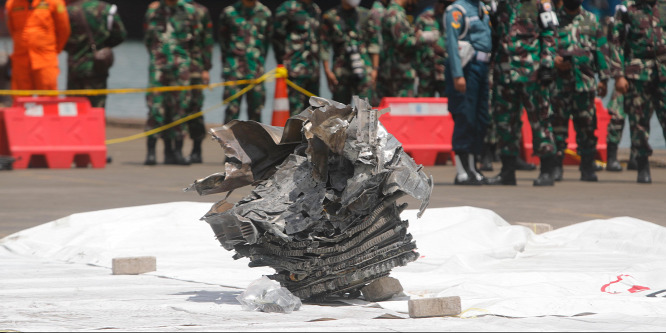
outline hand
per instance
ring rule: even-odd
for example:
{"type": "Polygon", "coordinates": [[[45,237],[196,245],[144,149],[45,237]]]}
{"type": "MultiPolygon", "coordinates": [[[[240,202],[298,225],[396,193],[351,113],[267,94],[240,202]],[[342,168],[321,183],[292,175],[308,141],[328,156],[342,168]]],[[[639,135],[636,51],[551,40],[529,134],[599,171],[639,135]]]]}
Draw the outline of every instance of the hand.
{"type": "Polygon", "coordinates": [[[326,74],[328,82],[329,88],[332,88],[338,85],[339,82],[338,81],[335,75],[332,71],[328,70],[327,72],[326,70],[326,74]]]}
{"type": "Polygon", "coordinates": [[[210,75],[209,71],[203,71],[202,74],[202,83],[206,85],[208,85],[210,81],[210,75]]]}
{"type": "Polygon", "coordinates": [[[558,55],[557,55],[554,60],[554,64],[557,69],[561,71],[567,71],[571,70],[572,66],[571,62],[567,61],[565,61],[563,57],[558,55]]]}
{"type": "Polygon", "coordinates": [[[458,78],[454,78],[454,89],[459,92],[461,93],[465,93],[466,91],[466,81],[464,77],[456,77],[458,78]]]}
{"type": "Polygon", "coordinates": [[[597,95],[602,98],[606,96],[607,92],[607,81],[601,81],[598,83],[597,90],[597,95]]]}
{"type": "Polygon", "coordinates": [[[628,91],[629,85],[629,84],[625,77],[620,77],[616,78],[615,86],[615,90],[620,94],[624,94],[628,91]]]}

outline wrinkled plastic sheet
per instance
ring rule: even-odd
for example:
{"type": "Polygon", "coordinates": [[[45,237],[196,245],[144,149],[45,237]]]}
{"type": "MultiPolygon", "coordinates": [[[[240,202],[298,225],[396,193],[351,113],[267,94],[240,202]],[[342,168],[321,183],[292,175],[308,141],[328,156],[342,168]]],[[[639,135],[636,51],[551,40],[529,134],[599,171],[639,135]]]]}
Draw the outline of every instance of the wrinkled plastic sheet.
{"type": "MultiPolygon", "coordinates": [[[[399,279],[408,296],[374,304],[357,299],[353,305],[329,304],[303,304],[300,310],[287,315],[244,311],[236,299],[251,282],[273,272],[267,267],[247,269],[248,258],[234,260],[220,252],[220,245],[211,235],[209,226],[196,220],[210,209],[212,203],[177,202],[155,205],[131,207],[76,214],[8,236],[0,240],[0,328],[21,331],[71,331],[96,329],[132,331],[274,330],[278,327],[293,331],[312,330],[343,331],[365,329],[375,331],[451,330],[464,331],[662,331],[666,324],[666,227],[629,217],[587,221],[539,235],[525,227],[509,224],[492,211],[469,207],[429,208],[418,222],[410,225],[410,231],[418,241],[421,258],[407,266],[394,269],[391,276],[399,279]],[[402,320],[373,318],[406,318],[407,298],[461,296],[463,317],[402,320]],[[157,257],[157,271],[135,276],[111,275],[111,258],[145,255],[157,257]]],[[[400,215],[404,219],[413,219],[419,211],[407,210],[400,215]]]]}

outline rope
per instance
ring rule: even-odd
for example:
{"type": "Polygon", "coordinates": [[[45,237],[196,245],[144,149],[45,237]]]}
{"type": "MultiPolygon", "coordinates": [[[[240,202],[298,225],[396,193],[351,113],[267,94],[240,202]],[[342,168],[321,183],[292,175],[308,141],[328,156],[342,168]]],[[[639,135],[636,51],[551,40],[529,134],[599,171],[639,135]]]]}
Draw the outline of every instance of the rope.
{"type": "Polygon", "coordinates": [[[179,119],[175,121],[157,128],[148,131],[125,137],[107,140],[105,142],[107,145],[125,142],[143,138],[158,133],[176,126],[195,118],[199,117],[238,98],[259,84],[272,77],[275,77],[275,70],[271,70],[256,80],[248,80],[253,82],[235,94],[229,97],[220,103],[216,105],[206,109],[179,119]]]}

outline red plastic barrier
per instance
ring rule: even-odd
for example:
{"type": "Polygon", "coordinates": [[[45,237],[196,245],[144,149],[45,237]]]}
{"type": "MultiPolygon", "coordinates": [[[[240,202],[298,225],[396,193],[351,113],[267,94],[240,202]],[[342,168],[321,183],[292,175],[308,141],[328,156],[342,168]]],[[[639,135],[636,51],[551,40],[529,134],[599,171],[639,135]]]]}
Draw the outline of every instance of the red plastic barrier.
{"type": "MultiPolygon", "coordinates": [[[[597,153],[596,160],[607,161],[607,127],[610,120],[610,116],[607,110],[603,105],[601,99],[597,98],[595,99],[597,122],[597,128],[595,132],[597,139],[597,153]]],[[[529,163],[539,164],[539,157],[533,156],[532,131],[527,116],[526,112],[523,112],[522,117],[523,124],[522,129],[522,148],[521,155],[523,159],[529,163]]],[[[576,133],[573,126],[573,121],[569,120],[569,129],[567,141],[567,148],[573,152],[577,152],[576,133]]],[[[563,163],[566,165],[578,165],[580,161],[573,156],[566,154],[563,163]]]]}
{"type": "Polygon", "coordinates": [[[14,105],[8,108],[0,109],[0,154],[13,156],[16,160],[12,166],[16,169],[31,167],[66,168],[71,168],[73,163],[78,167],[86,167],[90,164],[93,168],[103,168],[106,164],[105,126],[104,109],[91,107],[88,99],[80,97],[66,98],[40,97],[20,97],[15,99],[14,105]]]}
{"type": "Polygon", "coordinates": [[[390,107],[392,112],[380,116],[380,123],[401,143],[405,152],[411,156],[417,164],[421,164],[425,166],[431,166],[437,164],[446,164],[448,159],[454,160],[454,154],[452,148],[453,120],[448,111],[448,98],[410,98],[388,97],[382,99],[379,109],[390,107]]]}

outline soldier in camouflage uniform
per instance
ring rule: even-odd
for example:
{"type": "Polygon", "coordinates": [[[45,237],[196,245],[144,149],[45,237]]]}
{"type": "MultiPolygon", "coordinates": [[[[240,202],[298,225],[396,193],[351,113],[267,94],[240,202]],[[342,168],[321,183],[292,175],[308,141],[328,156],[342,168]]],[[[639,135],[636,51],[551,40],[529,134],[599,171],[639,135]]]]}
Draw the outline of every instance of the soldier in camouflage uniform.
{"type": "MultiPolygon", "coordinates": [[[[194,47],[192,51],[192,57],[190,73],[190,85],[209,84],[210,80],[209,72],[212,67],[212,51],[214,43],[213,30],[213,26],[210,14],[206,7],[192,0],[185,0],[195,7],[201,26],[200,34],[195,37],[194,47]]],[[[206,135],[205,123],[203,115],[189,121],[187,125],[193,144],[189,159],[189,163],[202,163],[202,152],[201,148],[202,142],[206,135]]],[[[191,92],[190,106],[187,111],[188,114],[198,113],[202,110],[204,99],[203,90],[194,88],[191,92]]]]}
{"type": "Polygon", "coordinates": [[[372,89],[372,62],[368,47],[377,36],[369,34],[368,29],[371,25],[369,18],[369,10],[357,5],[361,2],[357,0],[341,0],[340,6],[335,7],[324,13],[321,29],[321,57],[333,100],[346,104],[351,104],[353,95],[370,100],[372,89]],[[329,66],[329,59],[331,59],[331,48],[333,52],[333,66],[329,66]]]}
{"type": "Polygon", "coordinates": [[[434,7],[425,11],[418,16],[415,22],[416,29],[420,31],[439,31],[440,37],[430,44],[425,44],[418,47],[415,65],[418,78],[417,97],[436,97],[436,93],[441,97],[445,97],[445,63],[447,55],[446,48],[446,37],[442,23],[442,18],[447,7],[454,1],[444,0],[438,0],[434,7]]]}
{"type": "Polygon", "coordinates": [[[534,181],[533,186],[552,186],[554,183],[552,175],[556,160],[556,149],[549,119],[550,112],[548,89],[553,79],[553,60],[556,42],[554,36],[557,20],[550,0],[506,0],[498,3],[496,13],[497,30],[499,45],[494,59],[493,80],[493,117],[496,124],[501,152],[502,169],[499,175],[488,180],[491,185],[516,185],[515,171],[517,167],[517,157],[520,151],[520,141],[518,135],[521,130],[522,123],[520,118],[524,106],[532,128],[534,153],[541,158],[541,169],[539,177],[534,181]]]}
{"type": "Polygon", "coordinates": [[[603,28],[595,15],[581,7],[582,0],[564,0],[562,8],[557,9],[559,24],[557,53],[555,57],[556,77],[552,101],[553,114],[551,120],[558,153],[554,176],[554,180],[558,181],[562,179],[564,152],[567,146],[569,119],[573,119],[574,128],[576,132],[577,151],[581,158],[580,168],[582,181],[597,181],[594,159],[597,153],[597,138],[595,134],[597,123],[595,99],[597,91],[600,97],[605,96],[610,70],[607,62],[609,51],[606,35],[603,28]],[[600,81],[596,82],[595,75],[598,75],[600,81]]]}
{"type": "MultiPolygon", "coordinates": [[[[71,90],[86,89],[107,89],[108,70],[101,72],[95,71],[93,64],[93,50],[88,32],[89,30],[97,50],[107,47],[114,47],[123,42],[127,34],[122,21],[117,12],[117,7],[100,0],[77,0],[66,2],[72,31],[65,46],[68,56],[67,89],[71,90]]],[[[93,95],[87,96],[93,107],[105,108],[106,95],[93,95]]]]}
{"type": "MultiPolygon", "coordinates": [[[[298,86],[315,95],[319,95],[320,67],[320,34],[321,11],[318,5],[311,0],[287,0],[276,9],[274,27],[273,46],[277,63],[285,66],[288,72],[289,79],[298,86]]],[[[309,97],[290,87],[288,93],[291,115],[299,114],[309,105],[309,97]]]]}
{"type": "MultiPolygon", "coordinates": [[[[223,66],[222,77],[225,81],[247,80],[261,77],[265,72],[265,62],[273,30],[272,13],[266,6],[256,0],[240,0],[234,4],[225,8],[219,18],[219,36],[223,66]]],[[[264,83],[257,85],[244,95],[247,105],[248,119],[254,121],[261,122],[261,114],[264,107],[266,93],[264,83]]],[[[228,122],[239,117],[241,102],[241,97],[229,103],[225,113],[224,123],[228,122]]],[[[226,86],[224,90],[223,99],[227,99],[240,91],[244,87],[234,86],[226,86]]]]}
{"type": "MultiPolygon", "coordinates": [[[[186,86],[190,84],[190,74],[192,58],[192,51],[195,47],[196,39],[202,28],[195,7],[181,0],[160,0],[150,4],[145,16],[144,30],[144,42],[150,55],[149,74],[149,87],[178,86],[186,86]]],[[[170,123],[185,116],[190,105],[191,90],[156,93],[147,93],[146,98],[149,111],[146,126],[147,131],[170,123]]],[[[189,161],[183,157],[182,152],[183,141],[187,131],[186,124],[181,124],[161,133],[164,144],[164,164],[189,165],[189,161]]],[[[144,165],[156,165],[155,155],[156,135],[151,135],[148,139],[148,152],[144,165]]]]}
{"type": "Polygon", "coordinates": [[[368,33],[376,37],[373,39],[374,43],[371,43],[368,47],[369,53],[371,54],[373,71],[372,72],[372,94],[371,104],[377,106],[380,104],[379,93],[378,95],[377,86],[380,85],[378,72],[380,64],[383,62],[384,54],[381,53],[382,48],[381,33],[381,24],[382,18],[388,6],[389,0],[375,0],[370,10],[370,24],[368,33]]]}
{"type": "Polygon", "coordinates": [[[655,109],[666,137],[666,71],[666,35],[663,31],[666,27],[666,0],[637,0],[623,2],[616,10],[613,29],[613,46],[611,50],[611,60],[612,74],[616,81],[615,89],[619,93],[624,94],[624,110],[629,118],[631,137],[631,148],[636,156],[638,170],[637,183],[652,183],[648,158],[653,153],[649,141],[650,119],[655,109]]]}
{"type": "Polygon", "coordinates": [[[382,18],[381,25],[382,57],[378,77],[377,93],[380,99],[384,97],[414,97],[414,84],[416,73],[413,65],[416,59],[416,50],[419,45],[431,43],[440,37],[439,31],[416,31],[413,26],[408,20],[405,7],[417,5],[418,1],[410,0],[391,0],[382,18]]]}

